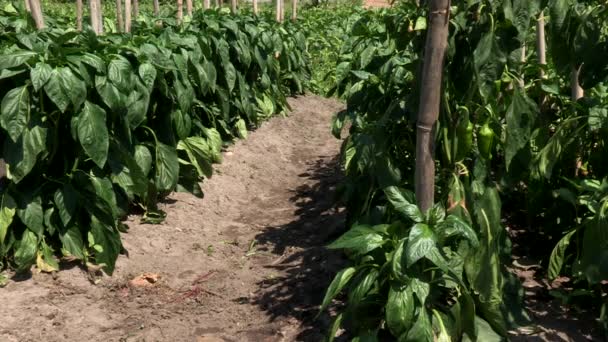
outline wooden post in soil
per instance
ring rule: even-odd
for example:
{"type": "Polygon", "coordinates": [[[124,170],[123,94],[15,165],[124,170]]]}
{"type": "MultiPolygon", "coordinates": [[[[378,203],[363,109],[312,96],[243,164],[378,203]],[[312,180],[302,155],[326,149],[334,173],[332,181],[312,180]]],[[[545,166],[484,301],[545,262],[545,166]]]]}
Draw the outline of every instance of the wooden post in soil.
{"type": "MultiPolygon", "coordinates": [[[[541,66],[546,66],[546,51],[545,30],[545,26],[544,13],[542,10],[537,21],[537,47],[538,61],[541,66]]],[[[540,78],[543,79],[545,78],[544,69],[540,69],[540,78]]]]}
{"type": "Polygon", "coordinates": [[[130,31],[131,33],[132,19],[132,1],[130,0],[125,0],[125,32],[129,33],[130,31]]]}
{"type": "Polygon", "coordinates": [[[134,0],[132,1],[133,7],[133,19],[134,17],[136,21],[139,16],[139,0],[134,0]]]}
{"type": "Polygon", "coordinates": [[[208,10],[209,9],[211,4],[210,5],[210,0],[203,0],[203,8],[204,10],[208,10]]]}
{"type": "Polygon", "coordinates": [[[282,12],[283,12],[283,1],[281,0],[276,0],[276,21],[282,24],[284,16],[282,12]]]}
{"type": "Polygon", "coordinates": [[[258,1],[256,0],[252,0],[253,12],[253,13],[256,17],[258,13],[258,1]]]}
{"type": "Polygon", "coordinates": [[[101,35],[103,32],[103,26],[102,21],[100,1],[98,0],[89,0],[90,15],[91,21],[91,25],[93,29],[93,30],[97,35],[101,35]]]}
{"type": "Polygon", "coordinates": [[[40,0],[29,0],[30,8],[30,12],[33,18],[35,23],[38,30],[45,28],[45,25],[41,7],[40,0]]]}
{"type": "Polygon", "coordinates": [[[281,8],[280,15],[281,13],[281,18],[280,22],[283,23],[285,19],[285,2],[284,0],[280,0],[281,8]]]}
{"type": "Polygon", "coordinates": [[[27,12],[31,12],[31,8],[30,5],[29,0],[24,0],[25,8],[27,12]]]}
{"type": "Polygon", "coordinates": [[[425,213],[434,203],[435,172],[434,149],[434,137],[433,132],[439,115],[442,86],[442,77],[444,60],[449,30],[449,9],[450,0],[429,0],[429,22],[425,44],[419,110],[417,121],[417,129],[415,183],[416,201],[421,210],[425,213]]]}
{"type": "Polygon", "coordinates": [[[186,0],[186,4],[187,14],[189,17],[192,17],[193,13],[193,4],[192,0],[186,0]]]}
{"type": "Polygon", "coordinates": [[[101,0],[96,0],[97,7],[98,9],[97,13],[98,21],[99,24],[98,25],[99,34],[103,34],[104,32],[103,12],[103,9],[101,0]]]}
{"type": "Polygon", "coordinates": [[[231,0],[231,12],[232,14],[236,14],[237,12],[237,0],[231,0]]]}
{"type": "Polygon", "coordinates": [[[123,29],[125,26],[123,19],[123,15],[122,0],[117,0],[115,1],[116,11],[116,17],[117,29],[120,33],[123,29]]]}
{"type": "Polygon", "coordinates": [[[83,21],[82,23],[83,9],[83,1],[81,0],[76,0],[76,27],[78,31],[81,31],[82,29],[83,21]]]}
{"type": "Polygon", "coordinates": [[[182,23],[183,17],[183,0],[177,0],[177,23],[180,24],[182,23]]]}
{"type": "Polygon", "coordinates": [[[584,91],[582,87],[580,86],[579,79],[581,66],[573,66],[571,72],[571,100],[576,101],[584,96],[584,91]]]}
{"type": "Polygon", "coordinates": [[[292,22],[296,22],[297,18],[297,0],[292,0],[292,11],[291,18],[292,22]]]}
{"type": "Polygon", "coordinates": [[[153,12],[155,17],[158,17],[160,12],[159,4],[159,0],[153,0],[153,12]]]}

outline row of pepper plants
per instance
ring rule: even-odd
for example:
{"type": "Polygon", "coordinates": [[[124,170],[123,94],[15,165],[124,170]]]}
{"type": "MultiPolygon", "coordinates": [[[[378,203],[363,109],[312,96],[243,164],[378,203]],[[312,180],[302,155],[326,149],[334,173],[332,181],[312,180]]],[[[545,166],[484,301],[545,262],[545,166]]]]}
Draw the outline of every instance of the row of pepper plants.
{"type": "Polygon", "coordinates": [[[159,26],[154,18],[141,18],[131,34],[112,34],[97,36],[90,30],[65,29],[51,18],[47,18],[47,29],[36,31],[29,15],[16,2],[0,11],[0,147],[7,166],[7,181],[2,187],[0,205],[0,266],[26,270],[35,264],[45,272],[59,269],[57,255],[66,260],[77,260],[111,274],[117,257],[122,250],[120,232],[126,228],[120,221],[133,208],[142,207],[145,222],[159,222],[164,216],[155,206],[159,198],[175,190],[203,196],[199,181],[212,175],[212,164],[220,162],[222,146],[233,139],[246,137],[248,128],[287,108],[286,96],[303,92],[309,78],[305,38],[297,24],[278,25],[271,16],[232,15],[212,10],[196,12],[189,22],[179,26],[167,21],[159,26]]]}
{"type": "Polygon", "coordinates": [[[608,10],[602,1],[548,0],[472,0],[452,1],[449,13],[449,35],[440,97],[442,110],[432,133],[435,149],[436,204],[426,212],[418,209],[415,196],[416,135],[428,10],[410,1],[399,3],[394,9],[357,13],[358,19],[350,28],[350,38],[343,43],[335,72],[335,87],[329,92],[345,99],[348,107],[333,119],[333,132],[339,139],[348,126],[341,154],[345,177],[339,193],[347,208],[349,230],[328,247],[347,250],[352,264],[339,272],[329,287],[321,308],[326,309],[341,292],[346,296],[330,333],[330,340],[340,326],[347,329],[355,341],[397,340],[402,341],[492,341],[506,338],[510,330],[530,324],[530,319],[522,307],[523,292],[519,280],[509,271],[512,245],[504,223],[543,236],[541,245],[533,247],[551,279],[566,274],[577,291],[563,292],[561,298],[592,297],[605,325],[607,305],[601,283],[608,278],[608,168],[604,159],[608,152],[608,89],[605,83],[608,76],[608,10]],[[538,37],[547,30],[548,59],[539,63],[538,37]]]}

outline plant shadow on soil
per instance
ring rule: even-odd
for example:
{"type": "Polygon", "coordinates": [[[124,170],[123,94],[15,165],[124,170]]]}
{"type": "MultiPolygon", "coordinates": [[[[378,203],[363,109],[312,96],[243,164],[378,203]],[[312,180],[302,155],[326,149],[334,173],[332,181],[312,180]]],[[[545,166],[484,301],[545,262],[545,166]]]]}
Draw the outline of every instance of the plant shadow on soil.
{"type": "Polygon", "coordinates": [[[284,225],[266,227],[263,232],[256,236],[256,240],[259,245],[272,245],[270,252],[282,256],[268,266],[282,272],[282,276],[262,281],[257,285],[262,289],[261,294],[253,302],[269,314],[272,320],[282,317],[292,317],[299,321],[302,326],[297,341],[317,341],[323,339],[330,324],[329,314],[324,313],[315,320],[320,305],[327,288],[337,271],[345,265],[346,260],[341,252],[328,250],[324,247],[339,236],[345,229],[345,211],[337,204],[335,195],[341,174],[338,157],[332,159],[322,158],[309,164],[307,172],[298,175],[306,181],[294,190],[290,199],[298,208],[295,213],[298,218],[284,225]]]}

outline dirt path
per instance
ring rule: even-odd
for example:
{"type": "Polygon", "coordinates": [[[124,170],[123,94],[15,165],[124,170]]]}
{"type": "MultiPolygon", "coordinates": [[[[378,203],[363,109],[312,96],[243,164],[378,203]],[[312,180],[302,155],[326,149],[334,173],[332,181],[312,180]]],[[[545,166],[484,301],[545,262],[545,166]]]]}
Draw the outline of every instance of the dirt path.
{"type": "Polygon", "coordinates": [[[336,158],[340,143],[329,134],[330,116],[342,106],[337,101],[308,96],[289,100],[294,110],[288,118],[275,118],[264,124],[247,139],[236,143],[225,155],[223,164],[218,165],[214,176],[203,184],[205,199],[199,199],[183,193],[172,194],[160,207],[168,214],[162,225],[141,225],[137,216],[128,218],[129,232],[123,235],[124,245],[130,256],[120,256],[114,277],[105,277],[96,285],[91,284],[85,271],[75,265],[53,275],[39,274],[12,281],[0,291],[0,341],[188,341],[209,342],[232,341],[320,341],[329,321],[325,317],[313,322],[317,306],[334,272],[343,261],[338,254],[331,254],[322,248],[343,224],[343,214],[332,208],[334,188],[338,174],[336,158]],[[147,287],[133,287],[128,281],[145,272],[161,275],[159,281],[147,287]]]}

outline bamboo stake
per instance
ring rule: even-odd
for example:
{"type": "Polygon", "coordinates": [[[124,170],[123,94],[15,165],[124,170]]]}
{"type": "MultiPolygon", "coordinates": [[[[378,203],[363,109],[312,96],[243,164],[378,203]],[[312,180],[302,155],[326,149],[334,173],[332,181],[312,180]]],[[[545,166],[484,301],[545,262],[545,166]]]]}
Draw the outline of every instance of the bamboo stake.
{"type": "Polygon", "coordinates": [[[122,0],[116,0],[116,14],[117,30],[120,32],[124,30],[122,29],[126,26],[123,20],[123,15],[122,0]]]}
{"type": "Polygon", "coordinates": [[[193,4],[192,0],[186,0],[187,15],[190,17],[192,17],[193,13],[193,4]]]}
{"type": "Polygon", "coordinates": [[[103,9],[101,0],[96,0],[98,11],[97,11],[99,27],[98,28],[100,34],[103,34],[104,32],[103,12],[103,9]]]}
{"type": "Polygon", "coordinates": [[[253,14],[257,16],[258,12],[258,1],[256,0],[252,0],[253,10],[253,14]]]}
{"type": "MultiPolygon", "coordinates": [[[[545,26],[544,13],[545,12],[541,11],[537,23],[537,50],[539,62],[540,66],[546,66],[546,53],[545,30],[545,26]]],[[[540,78],[545,78],[544,69],[541,69],[540,74],[540,78]]]]}
{"type": "Polygon", "coordinates": [[[159,15],[160,10],[159,7],[159,0],[153,0],[153,8],[154,16],[158,17],[159,15]]]}
{"type": "Polygon", "coordinates": [[[126,34],[131,32],[132,20],[132,1],[130,0],[125,0],[125,30],[126,34]]]}
{"type": "Polygon", "coordinates": [[[210,0],[204,0],[203,3],[203,8],[204,10],[208,10],[209,9],[211,4],[210,5],[210,0]]]}
{"type": "Polygon", "coordinates": [[[292,14],[291,18],[292,22],[296,22],[297,18],[297,0],[292,0],[292,14]]]}
{"type": "Polygon", "coordinates": [[[277,22],[282,23],[284,17],[282,12],[283,10],[283,1],[281,0],[276,0],[276,18],[277,22]]]}
{"type": "Polygon", "coordinates": [[[99,20],[97,0],[89,0],[89,8],[90,14],[91,26],[94,32],[98,35],[100,34],[99,29],[99,20]]]}
{"type": "Polygon", "coordinates": [[[237,12],[237,0],[231,0],[231,12],[232,14],[236,14],[237,12]]]}
{"type": "Polygon", "coordinates": [[[31,8],[30,5],[29,0],[24,0],[25,6],[25,8],[27,12],[31,12],[31,8]]]}
{"type": "Polygon", "coordinates": [[[280,22],[283,23],[285,18],[285,4],[284,0],[280,0],[281,8],[280,12],[281,18],[280,22]]]}
{"type": "Polygon", "coordinates": [[[133,5],[133,19],[134,17],[136,21],[139,16],[139,0],[134,0],[132,1],[133,5]]]}
{"type": "Polygon", "coordinates": [[[35,22],[36,26],[38,30],[46,28],[45,27],[45,25],[41,7],[40,0],[29,0],[30,10],[32,12],[30,12],[35,22]]]}
{"type": "Polygon", "coordinates": [[[76,0],[76,26],[78,31],[81,31],[82,29],[83,21],[82,23],[83,9],[83,4],[82,0],[76,0]]]}
{"type": "Polygon", "coordinates": [[[578,100],[584,96],[584,91],[582,87],[580,85],[579,81],[581,66],[577,67],[573,66],[571,72],[571,97],[573,101],[577,101],[578,100]]]}
{"type": "Polygon", "coordinates": [[[420,104],[417,122],[415,185],[417,204],[424,213],[434,204],[435,170],[433,132],[439,115],[442,86],[442,77],[445,53],[447,44],[449,21],[450,0],[429,0],[429,23],[424,52],[425,54],[422,73],[420,104]]]}
{"type": "Polygon", "coordinates": [[[181,24],[183,19],[183,0],[177,0],[177,20],[178,24],[181,24]]]}

